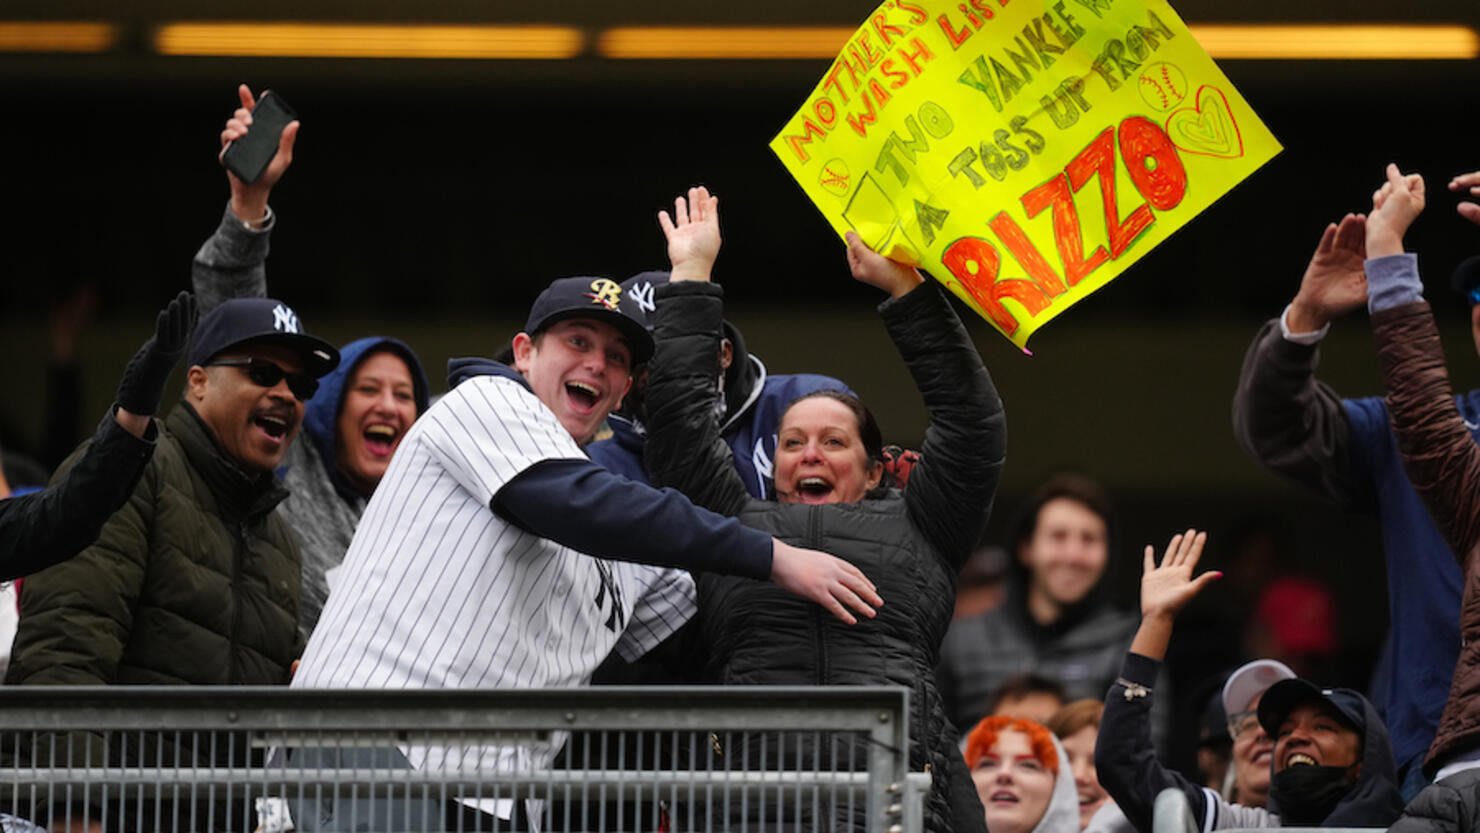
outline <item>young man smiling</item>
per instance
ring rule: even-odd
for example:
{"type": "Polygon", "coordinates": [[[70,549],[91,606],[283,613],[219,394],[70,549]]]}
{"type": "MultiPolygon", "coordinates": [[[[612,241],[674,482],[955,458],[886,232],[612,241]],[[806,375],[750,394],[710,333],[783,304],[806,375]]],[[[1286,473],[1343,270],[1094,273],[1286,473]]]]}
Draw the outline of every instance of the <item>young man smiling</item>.
{"type": "MultiPolygon", "coordinates": [[[[596,666],[614,649],[632,660],[668,637],[694,613],[694,582],[680,567],[769,579],[853,622],[847,607],[867,616],[881,601],[859,570],[832,556],[791,546],[696,507],[672,490],[659,491],[612,474],[589,460],[582,449],[629,388],[633,369],[654,352],[641,309],[609,278],[555,280],[534,302],[524,330],[513,339],[514,367],[486,360],[454,360],[448,368],[455,387],[414,424],[399,446],[345,557],[342,587],[331,595],[292,685],[306,688],[567,687],[587,684],[596,666]]],[[[548,765],[564,739],[557,736],[517,746],[407,749],[408,764],[430,769],[459,767],[487,776],[548,765]]],[[[508,818],[520,811],[508,802],[483,802],[476,809],[508,818]]]]}

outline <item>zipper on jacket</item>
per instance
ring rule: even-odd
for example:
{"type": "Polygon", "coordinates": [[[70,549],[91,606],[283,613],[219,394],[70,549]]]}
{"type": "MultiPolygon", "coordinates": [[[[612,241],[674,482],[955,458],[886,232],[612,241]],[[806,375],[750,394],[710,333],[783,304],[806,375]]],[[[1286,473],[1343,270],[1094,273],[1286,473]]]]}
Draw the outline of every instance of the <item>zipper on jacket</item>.
{"type": "MultiPolygon", "coordinates": [[[[813,604],[814,641],[817,661],[815,683],[820,686],[828,683],[828,653],[825,636],[826,617],[833,615],[820,606],[813,604]]],[[[806,539],[803,546],[820,551],[822,539],[822,525],[821,506],[813,506],[809,508],[806,539]]]]}
{"type": "Polygon", "coordinates": [[[228,684],[235,685],[240,684],[238,677],[236,644],[238,625],[241,609],[239,590],[241,579],[241,563],[246,554],[248,538],[248,526],[246,520],[238,522],[238,538],[233,558],[230,600],[232,611],[228,624],[228,684]]]}

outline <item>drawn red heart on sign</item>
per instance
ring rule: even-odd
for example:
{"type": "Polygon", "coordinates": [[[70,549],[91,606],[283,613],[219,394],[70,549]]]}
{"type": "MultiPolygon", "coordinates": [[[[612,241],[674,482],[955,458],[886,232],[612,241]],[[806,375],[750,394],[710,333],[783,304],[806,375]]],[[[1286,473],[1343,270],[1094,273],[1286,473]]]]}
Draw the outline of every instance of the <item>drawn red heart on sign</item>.
{"type": "Polygon", "coordinates": [[[1170,115],[1165,124],[1166,131],[1177,148],[1192,153],[1228,158],[1236,158],[1243,155],[1244,151],[1241,134],[1224,94],[1215,87],[1205,84],[1197,92],[1194,107],[1177,110],[1170,115]]]}

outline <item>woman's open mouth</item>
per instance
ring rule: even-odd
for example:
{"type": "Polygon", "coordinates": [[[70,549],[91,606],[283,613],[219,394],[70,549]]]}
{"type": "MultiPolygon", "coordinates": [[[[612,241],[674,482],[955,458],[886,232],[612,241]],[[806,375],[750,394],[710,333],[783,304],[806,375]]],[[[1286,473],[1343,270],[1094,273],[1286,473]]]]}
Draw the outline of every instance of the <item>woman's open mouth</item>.
{"type": "Polygon", "coordinates": [[[825,503],[827,499],[833,492],[833,485],[821,477],[806,477],[798,481],[796,489],[799,499],[802,503],[815,504],[825,503]]]}

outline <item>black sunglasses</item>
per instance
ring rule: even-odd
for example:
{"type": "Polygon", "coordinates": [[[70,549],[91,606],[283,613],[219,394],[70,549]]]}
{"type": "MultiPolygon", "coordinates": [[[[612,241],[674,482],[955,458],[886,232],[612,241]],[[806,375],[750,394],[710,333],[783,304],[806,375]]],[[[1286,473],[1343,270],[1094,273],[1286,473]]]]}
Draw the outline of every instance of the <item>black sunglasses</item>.
{"type": "Polygon", "coordinates": [[[298,400],[305,402],[312,398],[319,386],[318,380],[306,374],[285,371],[278,365],[266,359],[254,358],[224,359],[210,362],[207,366],[223,366],[244,367],[247,376],[253,383],[266,388],[272,388],[285,379],[289,389],[298,400]]]}

